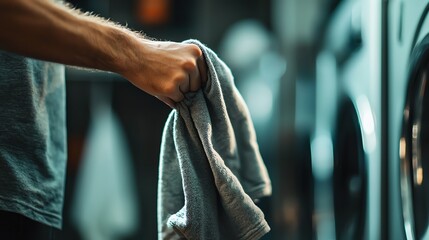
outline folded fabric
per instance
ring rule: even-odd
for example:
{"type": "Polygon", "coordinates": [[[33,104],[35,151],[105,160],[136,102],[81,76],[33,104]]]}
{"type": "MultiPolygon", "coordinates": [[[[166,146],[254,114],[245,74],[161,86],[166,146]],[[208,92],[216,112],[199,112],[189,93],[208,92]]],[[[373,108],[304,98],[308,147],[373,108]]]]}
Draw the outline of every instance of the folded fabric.
{"type": "Polygon", "coordinates": [[[231,72],[227,66],[217,57],[215,53],[196,40],[189,40],[184,42],[198,45],[202,50],[208,66],[208,80],[203,89],[196,92],[186,94],[185,98],[169,116],[164,129],[161,147],[158,189],[158,239],[259,239],[270,230],[263,213],[255,204],[254,200],[271,194],[271,184],[267,171],[260,154],[256,139],[254,128],[246,105],[234,84],[231,72]]]}

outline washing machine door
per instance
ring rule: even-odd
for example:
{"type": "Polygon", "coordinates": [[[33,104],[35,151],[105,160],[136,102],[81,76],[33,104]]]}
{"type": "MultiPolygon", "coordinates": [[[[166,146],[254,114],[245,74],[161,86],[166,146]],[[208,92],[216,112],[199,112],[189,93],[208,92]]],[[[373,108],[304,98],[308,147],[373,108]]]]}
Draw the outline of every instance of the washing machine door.
{"type": "Polygon", "coordinates": [[[429,76],[429,34],[416,47],[411,55],[409,68],[407,96],[403,114],[403,119],[402,134],[399,142],[400,150],[399,152],[401,173],[401,193],[404,222],[407,239],[429,239],[429,234],[428,230],[429,224],[429,92],[428,80],[429,76]]]}
{"type": "Polygon", "coordinates": [[[337,125],[335,137],[334,162],[334,210],[335,220],[336,238],[340,240],[345,239],[363,239],[364,233],[367,198],[367,169],[366,158],[363,146],[362,133],[360,123],[355,106],[350,99],[346,98],[342,103],[338,112],[337,125]]]}

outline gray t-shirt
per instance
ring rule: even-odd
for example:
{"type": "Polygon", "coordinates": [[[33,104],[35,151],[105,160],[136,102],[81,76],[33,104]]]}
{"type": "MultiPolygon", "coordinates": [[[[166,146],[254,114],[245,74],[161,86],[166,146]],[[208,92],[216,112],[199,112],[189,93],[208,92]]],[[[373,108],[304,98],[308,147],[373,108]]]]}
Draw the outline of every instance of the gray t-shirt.
{"type": "Polygon", "coordinates": [[[64,66],[32,59],[5,52],[0,51],[0,210],[12,211],[26,216],[37,221],[57,228],[61,228],[66,162],[66,142],[64,66]]]}

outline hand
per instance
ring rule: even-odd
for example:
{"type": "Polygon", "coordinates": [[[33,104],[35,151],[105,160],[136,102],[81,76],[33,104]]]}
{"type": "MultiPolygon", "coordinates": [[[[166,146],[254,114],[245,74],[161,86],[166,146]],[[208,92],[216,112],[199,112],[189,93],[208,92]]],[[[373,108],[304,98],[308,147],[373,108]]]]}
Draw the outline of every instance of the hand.
{"type": "Polygon", "coordinates": [[[37,59],[77,66],[91,68],[119,73],[142,90],[157,97],[173,108],[175,103],[181,101],[187,92],[198,90],[207,78],[207,68],[200,49],[195,45],[170,42],[152,41],[138,34],[104,19],[85,14],[61,4],[57,4],[52,1],[34,1],[16,0],[4,1],[0,0],[0,49],[37,59]]]}
{"type": "Polygon", "coordinates": [[[182,101],[187,92],[197,91],[207,80],[207,67],[203,57],[201,49],[197,46],[193,44],[187,44],[171,42],[151,41],[144,39],[139,47],[134,51],[137,61],[128,63],[131,65],[121,74],[139,88],[148,93],[158,98],[169,106],[174,108],[175,103],[182,101]]]}

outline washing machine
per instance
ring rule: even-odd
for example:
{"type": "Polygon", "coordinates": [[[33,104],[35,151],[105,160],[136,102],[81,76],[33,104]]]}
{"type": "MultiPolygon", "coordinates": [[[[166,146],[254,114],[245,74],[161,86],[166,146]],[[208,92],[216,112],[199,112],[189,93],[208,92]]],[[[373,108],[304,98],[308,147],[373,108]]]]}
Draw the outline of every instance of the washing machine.
{"type": "Polygon", "coordinates": [[[389,234],[388,239],[429,239],[429,122],[429,97],[427,80],[429,72],[429,0],[390,0],[388,10],[388,105],[389,123],[388,142],[389,212],[389,234]]]}
{"type": "Polygon", "coordinates": [[[316,105],[316,122],[315,131],[312,143],[313,171],[316,179],[315,194],[316,216],[320,216],[317,227],[318,239],[372,239],[377,240],[381,238],[381,214],[382,170],[381,166],[382,158],[382,137],[381,132],[382,110],[382,99],[381,94],[382,88],[381,73],[382,67],[381,54],[382,0],[347,0],[340,2],[333,15],[328,26],[324,44],[317,60],[316,105]]]}

